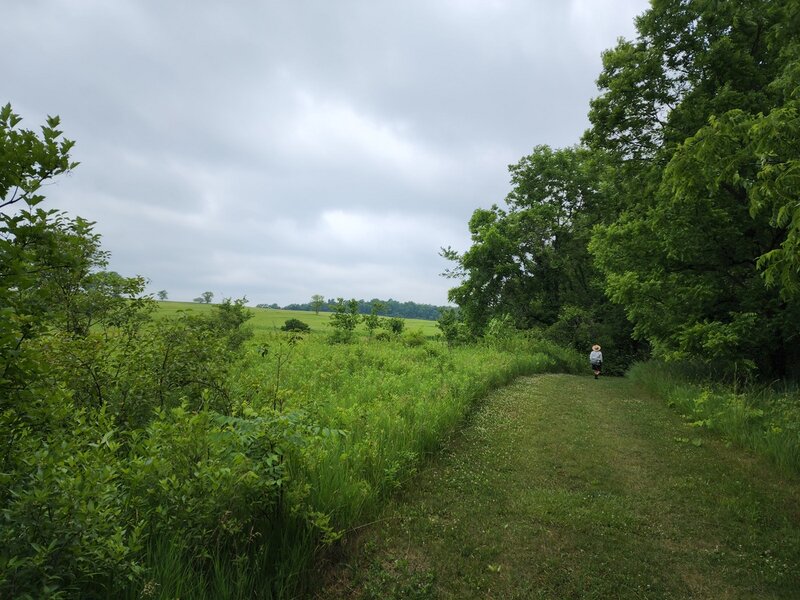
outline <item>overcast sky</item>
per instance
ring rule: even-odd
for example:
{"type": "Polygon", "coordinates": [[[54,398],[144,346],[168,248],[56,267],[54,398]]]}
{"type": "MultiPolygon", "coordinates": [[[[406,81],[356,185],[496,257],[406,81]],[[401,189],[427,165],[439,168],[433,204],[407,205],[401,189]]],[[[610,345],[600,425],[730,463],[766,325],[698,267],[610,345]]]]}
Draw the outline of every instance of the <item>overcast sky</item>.
{"type": "Polygon", "coordinates": [[[170,300],[191,300],[209,289],[218,298],[247,296],[250,304],[307,302],[313,294],[445,304],[452,282],[439,275],[449,265],[437,254],[444,245],[463,251],[469,247],[468,221],[474,209],[502,202],[510,188],[507,168],[540,144],[562,147],[577,143],[588,124],[586,116],[601,66],[600,52],[635,34],[633,19],[647,8],[648,0],[204,0],[4,0],[0,22],[0,104],[11,103],[27,128],[38,129],[48,114],[60,115],[65,136],[76,141],[73,156],[82,165],[47,189],[48,205],[94,221],[111,258],[110,268],[127,276],[141,274],[150,280],[148,291],[168,290],[170,300]]]}

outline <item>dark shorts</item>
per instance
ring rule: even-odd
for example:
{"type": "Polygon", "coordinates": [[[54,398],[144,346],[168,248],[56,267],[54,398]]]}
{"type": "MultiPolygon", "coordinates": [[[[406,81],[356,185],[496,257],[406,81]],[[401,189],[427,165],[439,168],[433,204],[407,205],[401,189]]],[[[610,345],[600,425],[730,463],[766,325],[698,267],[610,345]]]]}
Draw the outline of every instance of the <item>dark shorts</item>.
{"type": "Polygon", "coordinates": [[[592,363],[591,365],[593,370],[596,371],[601,371],[602,367],[602,363],[592,363]]]}

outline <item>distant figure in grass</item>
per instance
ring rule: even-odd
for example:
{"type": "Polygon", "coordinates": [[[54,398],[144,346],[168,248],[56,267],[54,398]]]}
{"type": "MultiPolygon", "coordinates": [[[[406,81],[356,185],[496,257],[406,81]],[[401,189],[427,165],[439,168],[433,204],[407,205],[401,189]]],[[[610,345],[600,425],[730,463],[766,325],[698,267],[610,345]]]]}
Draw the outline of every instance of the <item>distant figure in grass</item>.
{"type": "Polygon", "coordinates": [[[603,356],[601,350],[601,346],[597,344],[592,346],[592,350],[589,356],[589,360],[594,374],[594,378],[597,379],[601,373],[602,368],[603,356]]]}

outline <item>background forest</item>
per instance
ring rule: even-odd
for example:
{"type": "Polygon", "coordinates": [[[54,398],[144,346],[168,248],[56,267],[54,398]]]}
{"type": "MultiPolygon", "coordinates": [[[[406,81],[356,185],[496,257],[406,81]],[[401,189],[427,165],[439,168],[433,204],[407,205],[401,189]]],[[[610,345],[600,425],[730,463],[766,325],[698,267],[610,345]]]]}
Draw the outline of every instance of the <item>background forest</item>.
{"type": "MultiPolygon", "coordinates": [[[[390,298],[389,300],[372,299],[368,301],[363,299],[357,300],[359,314],[370,314],[374,306],[378,306],[380,314],[385,316],[412,319],[437,320],[445,307],[439,307],[427,304],[410,301],[401,302],[390,298]]],[[[295,303],[280,307],[285,310],[332,312],[331,306],[337,304],[335,299],[325,299],[321,296],[313,296],[311,303],[295,303]]],[[[279,308],[276,304],[269,308],[279,308]]]]}
{"type": "Polygon", "coordinates": [[[473,245],[465,251],[442,250],[453,263],[451,299],[459,308],[440,315],[443,342],[401,328],[373,333],[381,321],[360,319],[357,300],[334,312],[334,334],[253,333],[244,300],[227,299],[210,309],[158,316],[158,304],[143,293],[145,281],[108,271],[108,257],[91,222],[46,206],[42,187],[76,167],[54,116],[38,132],[24,128],[9,104],[0,113],[0,598],[172,597],[235,598],[295,596],[311,578],[315,560],[348,531],[370,520],[386,496],[406,483],[422,460],[458,427],[478,397],[522,374],[550,371],[581,372],[589,343],[600,342],[610,367],[620,373],[637,360],[633,373],[702,426],[716,427],[795,471],[800,465],[797,397],[664,384],[661,362],[730,383],[792,383],[799,369],[800,287],[800,15],[796,0],[656,1],[637,21],[638,37],[605,52],[588,130],[580,144],[559,150],[540,145],[510,168],[511,188],[504,205],[475,211],[469,224],[473,245]]]}

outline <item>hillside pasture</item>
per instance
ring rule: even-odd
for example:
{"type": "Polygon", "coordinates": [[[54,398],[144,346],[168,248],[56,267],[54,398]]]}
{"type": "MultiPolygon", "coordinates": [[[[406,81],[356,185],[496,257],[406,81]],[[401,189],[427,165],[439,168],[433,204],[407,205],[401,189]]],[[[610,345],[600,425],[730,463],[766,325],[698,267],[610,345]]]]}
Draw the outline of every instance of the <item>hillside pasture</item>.
{"type": "MultiPolygon", "coordinates": [[[[254,317],[247,322],[257,336],[261,333],[270,333],[279,330],[288,319],[297,319],[309,325],[312,332],[324,333],[331,331],[330,322],[332,312],[322,312],[318,315],[310,311],[296,311],[266,308],[256,308],[248,307],[254,317]]],[[[192,311],[200,314],[212,310],[215,304],[185,302],[159,301],[159,307],[158,316],[173,316],[181,311],[192,311]]],[[[421,331],[426,338],[433,338],[440,334],[435,321],[416,319],[402,319],[406,322],[405,331],[421,331]]],[[[367,334],[366,327],[361,323],[356,330],[360,333],[367,334]]]]}

